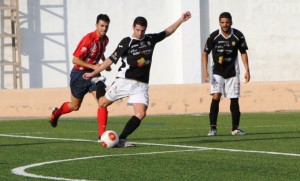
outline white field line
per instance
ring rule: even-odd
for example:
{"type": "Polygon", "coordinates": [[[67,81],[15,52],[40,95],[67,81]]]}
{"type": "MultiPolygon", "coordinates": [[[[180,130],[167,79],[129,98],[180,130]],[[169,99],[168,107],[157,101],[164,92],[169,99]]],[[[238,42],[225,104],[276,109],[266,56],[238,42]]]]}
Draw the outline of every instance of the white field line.
{"type": "MultiPolygon", "coordinates": [[[[275,152],[265,151],[247,150],[230,149],[220,148],[206,147],[192,146],[182,145],[164,144],[150,143],[146,143],[134,142],[138,145],[160,146],[169,147],[185,148],[194,149],[216,150],[221,151],[236,152],[255,153],[267,154],[276,155],[293,156],[300,157],[300,154],[294,153],[289,153],[275,152]]],[[[16,135],[0,134],[0,136],[5,137],[23,138],[34,139],[52,140],[67,141],[88,142],[97,142],[97,141],[81,139],[77,139],[59,138],[54,138],[42,137],[24,136],[16,135]]]]}
{"type": "Polygon", "coordinates": [[[36,139],[49,140],[53,140],[68,141],[84,142],[98,142],[95,140],[96,141],[91,140],[77,139],[61,138],[53,138],[43,137],[27,136],[16,135],[4,134],[0,134],[0,136],[5,137],[21,138],[36,139]]]}
{"type": "MultiPolygon", "coordinates": [[[[79,179],[73,179],[57,177],[52,177],[28,173],[24,170],[31,168],[45,165],[50,164],[65,162],[71,161],[82,160],[98,158],[110,157],[131,156],[145,155],[162,154],[170,153],[189,152],[199,151],[210,150],[214,150],[232,152],[258,153],[263,154],[279,155],[288,156],[293,156],[300,157],[300,154],[287,153],[273,152],[264,151],[246,150],[229,149],[219,148],[200,147],[198,146],[175,145],[169,144],[144,143],[143,143],[137,143],[135,144],[154,146],[174,147],[177,148],[186,148],[189,150],[178,150],[172,151],[154,152],[138,153],[130,154],[122,154],[108,155],[94,156],[77,158],[44,162],[32,164],[25,166],[18,167],[11,170],[13,174],[34,178],[39,178],[46,179],[55,180],[74,181],[79,179]]],[[[24,136],[16,135],[0,134],[0,136],[5,137],[21,138],[34,139],[55,140],[66,141],[91,142],[96,142],[96,141],[80,139],[74,139],[52,138],[42,137],[24,136]]]]}
{"type": "MultiPolygon", "coordinates": [[[[178,150],[172,151],[152,152],[139,153],[127,154],[122,154],[108,155],[94,156],[77,158],[61,160],[58,160],[46,162],[37,163],[25,166],[18,167],[11,170],[14,174],[22,176],[34,178],[38,178],[54,180],[74,181],[78,181],[78,179],[74,179],[59,177],[54,177],[39,175],[28,173],[24,170],[31,168],[46,165],[55,163],[59,163],[72,161],[83,160],[99,158],[113,157],[130,156],[148,155],[159,154],[175,153],[182,152],[192,152],[206,150],[204,149],[190,149],[188,150],[178,150]]],[[[83,179],[80,181],[89,181],[84,179],[83,179]]]]}
{"type": "MultiPolygon", "coordinates": [[[[33,132],[15,133],[10,133],[8,134],[19,135],[27,135],[25,134],[31,135],[36,134],[34,135],[45,134],[60,134],[77,133],[95,133],[98,131],[77,131],[75,132],[70,131],[66,132],[33,132]]],[[[191,128],[179,128],[173,129],[165,128],[158,128],[152,129],[150,128],[146,129],[143,130],[147,131],[153,131],[153,130],[157,131],[172,130],[176,131],[177,130],[208,130],[208,128],[200,127],[202,128],[189,127],[191,128]]],[[[243,126],[243,128],[258,128],[275,127],[290,127],[294,128],[300,126],[298,125],[267,125],[265,126],[243,126]]],[[[231,127],[222,127],[222,129],[227,129],[231,130],[231,127]]]]}

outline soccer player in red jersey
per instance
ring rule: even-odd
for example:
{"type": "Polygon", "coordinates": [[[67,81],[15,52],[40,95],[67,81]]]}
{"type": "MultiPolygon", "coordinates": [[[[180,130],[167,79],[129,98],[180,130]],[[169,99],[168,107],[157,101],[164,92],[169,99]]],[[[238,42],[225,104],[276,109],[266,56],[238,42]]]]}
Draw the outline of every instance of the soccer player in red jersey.
{"type": "MultiPolygon", "coordinates": [[[[73,111],[78,111],[80,107],[84,97],[88,92],[92,94],[95,98],[98,103],[98,98],[105,94],[105,87],[104,81],[93,82],[90,80],[86,80],[82,78],[83,74],[88,72],[92,72],[100,66],[99,62],[100,59],[105,60],[104,52],[109,41],[109,39],[106,34],[109,28],[110,18],[105,14],[98,14],[96,21],[96,30],[87,34],[82,38],[73,54],[73,61],[74,66],[71,72],[70,78],[71,100],[70,102],[64,102],[60,108],[54,108],[50,117],[50,123],[52,127],[56,127],[58,120],[61,115],[69,113],[73,111]]],[[[100,79],[101,75],[99,74],[93,76],[94,80],[100,79]]],[[[104,132],[103,128],[98,127],[99,129],[99,137],[104,132]]],[[[110,66],[106,70],[110,71],[110,66]]]]}

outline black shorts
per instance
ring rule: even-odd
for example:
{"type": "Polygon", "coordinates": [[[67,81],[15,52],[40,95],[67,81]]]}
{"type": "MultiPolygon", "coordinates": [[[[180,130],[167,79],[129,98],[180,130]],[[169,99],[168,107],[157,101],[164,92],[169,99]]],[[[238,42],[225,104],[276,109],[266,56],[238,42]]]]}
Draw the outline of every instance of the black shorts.
{"type": "Polygon", "coordinates": [[[70,86],[71,92],[74,97],[78,99],[83,99],[85,95],[89,92],[90,93],[94,91],[97,91],[97,98],[99,93],[99,95],[103,95],[102,91],[105,91],[105,84],[102,82],[100,83],[104,84],[104,86],[99,83],[95,84],[91,82],[91,78],[87,80],[83,79],[83,74],[86,73],[87,73],[87,71],[77,70],[73,68],[71,72],[70,79],[70,86]],[[98,85],[102,85],[100,87],[100,89],[98,85]]]}

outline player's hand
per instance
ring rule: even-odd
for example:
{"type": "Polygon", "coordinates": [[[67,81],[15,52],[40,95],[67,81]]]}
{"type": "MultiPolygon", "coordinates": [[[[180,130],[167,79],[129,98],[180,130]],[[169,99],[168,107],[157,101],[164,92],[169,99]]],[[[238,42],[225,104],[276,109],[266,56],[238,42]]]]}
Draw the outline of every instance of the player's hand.
{"type": "Polygon", "coordinates": [[[110,66],[106,68],[106,71],[111,71],[112,70],[110,66]]]}
{"type": "Polygon", "coordinates": [[[182,14],[182,18],[183,22],[184,22],[191,18],[191,13],[188,11],[182,14]]]}
{"type": "Polygon", "coordinates": [[[209,73],[205,72],[204,71],[203,76],[205,82],[209,82],[209,73]]]}
{"type": "Polygon", "coordinates": [[[247,73],[246,71],[244,77],[245,79],[245,83],[248,83],[250,80],[250,74],[247,70],[247,73]]]}
{"type": "Polygon", "coordinates": [[[87,80],[94,76],[92,72],[91,73],[87,73],[83,74],[83,78],[86,80],[87,80]]]}

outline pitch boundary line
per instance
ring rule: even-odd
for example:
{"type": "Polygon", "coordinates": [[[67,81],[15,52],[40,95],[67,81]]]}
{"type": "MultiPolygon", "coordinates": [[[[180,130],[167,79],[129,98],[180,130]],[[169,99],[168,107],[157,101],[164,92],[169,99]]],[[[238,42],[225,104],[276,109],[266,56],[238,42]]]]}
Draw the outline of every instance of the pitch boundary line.
{"type": "MultiPolygon", "coordinates": [[[[195,146],[179,145],[167,144],[149,143],[134,142],[135,144],[140,145],[158,146],[171,147],[183,148],[198,149],[216,150],[220,151],[237,152],[253,153],[257,153],[266,154],[276,155],[293,156],[300,157],[300,154],[294,153],[273,152],[269,151],[247,150],[230,149],[222,148],[205,147],[195,146]]],[[[81,139],[77,139],[61,138],[52,138],[44,137],[26,136],[14,135],[4,134],[0,134],[0,136],[5,137],[23,138],[32,139],[54,140],[67,141],[86,142],[97,142],[97,141],[81,139]]]]}
{"type": "MultiPolygon", "coordinates": [[[[216,150],[221,151],[236,152],[255,153],[267,154],[276,155],[291,156],[300,157],[300,154],[294,153],[273,152],[269,151],[247,150],[230,149],[222,148],[205,147],[195,146],[179,145],[167,144],[149,143],[134,142],[135,144],[140,145],[156,146],[173,147],[182,148],[199,149],[216,150]]],[[[4,134],[0,134],[0,136],[5,137],[23,138],[32,139],[54,140],[65,141],[85,142],[97,142],[97,141],[81,139],[77,139],[61,138],[52,138],[44,137],[26,136],[14,135],[4,134]]]]}
{"type": "MultiPolygon", "coordinates": [[[[245,126],[242,128],[258,128],[275,127],[296,127],[300,125],[294,124],[292,125],[274,125],[256,126],[245,126]]],[[[187,128],[169,129],[160,128],[158,129],[153,129],[149,128],[144,130],[147,130],[145,131],[157,130],[161,131],[166,130],[195,130],[195,129],[199,130],[199,129],[203,130],[207,130],[207,128],[187,128]]],[[[62,133],[60,132],[25,132],[21,133],[7,133],[10,134],[18,135],[31,134],[53,134],[62,133]]],[[[76,131],[76,133],[95,133],[98,131],[76,131]]],[[[223,129],[227,129],[231,130],[231,127],[223,127],[223,129]]],[[[74,131],[68,131],[66,132],[62,132],[65,133],[74,133],[74,131]]]]}

